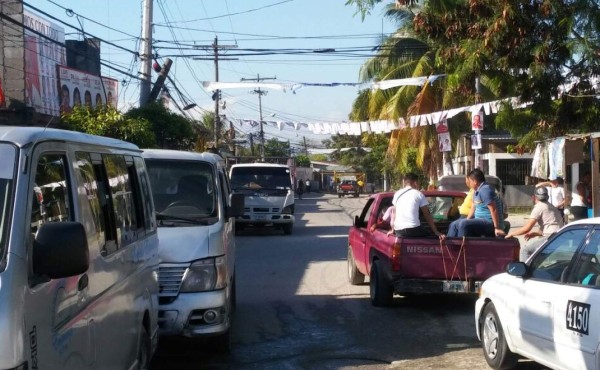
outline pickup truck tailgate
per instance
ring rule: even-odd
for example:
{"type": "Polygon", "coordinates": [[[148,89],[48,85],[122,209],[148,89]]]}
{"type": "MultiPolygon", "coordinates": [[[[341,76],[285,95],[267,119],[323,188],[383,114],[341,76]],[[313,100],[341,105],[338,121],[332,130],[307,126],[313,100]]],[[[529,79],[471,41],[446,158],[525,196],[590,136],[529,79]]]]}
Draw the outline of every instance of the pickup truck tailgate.
{"type": "Polygon", "coordinates": [[[395,278],[406,279],[449,280],[484,280],[496,274],[503,272],[507,264],[518,259],[519,243],[517,239],[505,240],[490,238],[447,238],[445,242],[440,243],[438,238],[398,238],[397,241],[400,245],[399,261],[396,261],[393,273],[395,278]]]}

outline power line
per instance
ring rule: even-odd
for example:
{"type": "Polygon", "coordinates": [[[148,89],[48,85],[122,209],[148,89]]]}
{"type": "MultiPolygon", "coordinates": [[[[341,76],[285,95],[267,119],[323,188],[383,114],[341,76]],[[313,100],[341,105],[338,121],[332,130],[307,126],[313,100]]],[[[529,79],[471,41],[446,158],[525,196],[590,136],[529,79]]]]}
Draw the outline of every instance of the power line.
{"type": "MultiPolygon", "coordinates": [[[[293,0],[285,0],[277,3],[266,5],[261,7],[240,12],[226,14],[212,17],[201,18],[190,20],[179,21],[177,22],[178,24],[183,23],[188,23],[200,21],[204,21],[209,20],[222,18],[226,17],[230,17],[235,15],[246,14],[260,10],[278,5],[285,3],[295,1],[293,0]]],[[[167,22],[167,24],[171,24],[174,22],[167,22]]]]}
{"type": "MultiPolygon", "coordinates": [[[[137,51],[133,51],[119,45],[103,39],[84,31],[82,28],[79,28],[68,23],[41,10],[41,9],[37,8],[26,2],[23,2],[24,5],[34,10],[39,13],[44,15],[50,18],[67,26],[80,32],[84,35],[87,35],[93,38],[100,40],[106,44],[110,45],[114,47],[135,55],[139,57],[139,53],[137,51]]],[[[27,26],[22,23],[23,27],[27,27],[27,26]]]]}
{"type": "MultiPolygon", "coordinates": [[[[78,53],[82,55],[80,51],[65,44],[51,38],[20,22],[15,20],[6,14],[0,13],[0,18],[8,21],[11,23],[29,31],[47,40],[52,43],[56,44],[65,48],[73,52],[78,53]]],[[[134,78],[139,79],[139,77],[132,75],[127,72],[100,61],[100,64],[108,68],[116,71],[124,75],[134,78]]]]}
{"type": "Polygon", "coordinates": [[[111,27],[87,17],[80,14],[69,8],[67,8],[56,2],[52,0],[47,0],[47,1],[56,6],[64,10],[65,10],[67,16],[71,17],[76,16],[82,18],[102,27],[106,28],[113,31],[126,35],[139,40],[139,37],[128,33],[118,29],[111,27]]]}

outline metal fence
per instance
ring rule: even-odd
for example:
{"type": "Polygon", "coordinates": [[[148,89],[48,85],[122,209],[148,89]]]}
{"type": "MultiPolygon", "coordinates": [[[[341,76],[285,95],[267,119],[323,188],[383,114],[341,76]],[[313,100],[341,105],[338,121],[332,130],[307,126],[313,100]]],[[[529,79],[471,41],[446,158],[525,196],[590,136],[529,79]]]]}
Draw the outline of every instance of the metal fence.
{"type": "Polygon", "coordinates": [[[508,185],[525,185],[526,177],[530,175],[532,163],[533,159],[498,159],[496,162],[496,176],[500,178],[505,186],[508,185]]]}

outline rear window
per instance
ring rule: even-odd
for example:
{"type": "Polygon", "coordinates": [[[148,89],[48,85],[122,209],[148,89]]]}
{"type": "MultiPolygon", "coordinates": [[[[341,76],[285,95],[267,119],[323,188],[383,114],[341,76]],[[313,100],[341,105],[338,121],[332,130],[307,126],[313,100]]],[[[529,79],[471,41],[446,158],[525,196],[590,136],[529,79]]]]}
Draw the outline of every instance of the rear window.
{"type": "Polygon", "coordinates": [[[428,207],[431,214],[435,222],[446,221],[451,221],[456,219],[460,217],[458,208],[464,199],[463,197],[449,196],[428,196],[427,199],[429,203],[428,207]]]}

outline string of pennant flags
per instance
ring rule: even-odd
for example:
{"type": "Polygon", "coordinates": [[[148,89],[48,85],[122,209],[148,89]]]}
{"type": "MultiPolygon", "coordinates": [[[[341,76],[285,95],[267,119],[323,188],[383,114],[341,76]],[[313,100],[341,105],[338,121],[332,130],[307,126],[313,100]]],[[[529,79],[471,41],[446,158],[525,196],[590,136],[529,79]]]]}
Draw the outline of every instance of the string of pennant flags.
{"type": "Polygon", "coordinates": [[[336,82],[330,83],[310,83],[306,82],[286,83],[262,82],[258,81],[226,82],[220,82],[204,81],[202,84],[205,89],[209,91],[228,89],[254,89],[258,88],[278,90],[283,92],[290,91],[295,94],[298,90],[309,87],[326,87],[355,86],[365,88],[370,87],[373,91],[378,89],[385,90],[391,88],[403,86],[422,86],[426,83],[433,84],[436,80],[445,76],[445,74],[436,75],[379,81],[375,82],[359,83],[336,82]]]}
{"type": "MultiPolygon", "coordinates": [[[[520,104],[516,98],[505,99],[482,103],[426,114],[411,116],[406,121],[403,117],[397,120],[380,120],[356,122],[308,122],[273,120],[262,120],[263,125],[274,127],[281,131],[284,130],[308,130],[317,135],[331,135],[344,134],[354,136],[359,136],[363,133],[373,133],[377,134],[390,133],[395,130],[399,130],[414,127],[429,125],[435,125],[464,112],[469,112],[473,114],[483,114],[488,115],[497,113],[503,103],[508,103],[515,108],[521,108],[528,104],[520,104]]],[[[255,128],[260,125],[260,121],[249,119],[228,119],[232,124],[240,128],[244,128],[248,127],[255,128]]]]}

